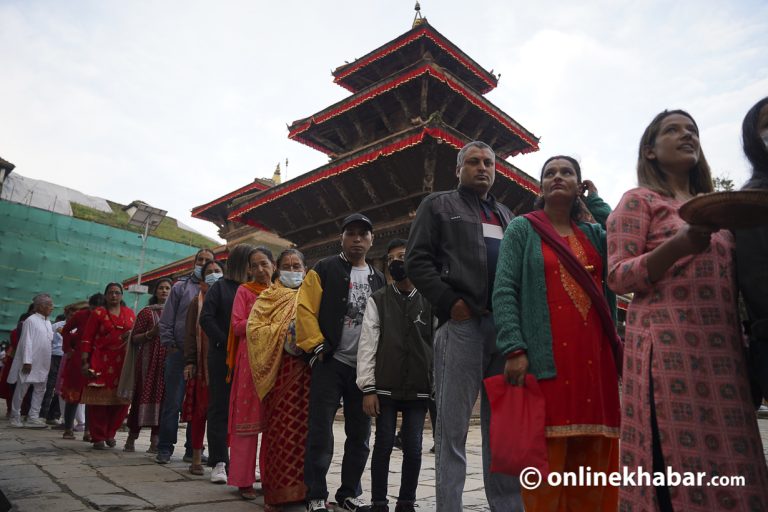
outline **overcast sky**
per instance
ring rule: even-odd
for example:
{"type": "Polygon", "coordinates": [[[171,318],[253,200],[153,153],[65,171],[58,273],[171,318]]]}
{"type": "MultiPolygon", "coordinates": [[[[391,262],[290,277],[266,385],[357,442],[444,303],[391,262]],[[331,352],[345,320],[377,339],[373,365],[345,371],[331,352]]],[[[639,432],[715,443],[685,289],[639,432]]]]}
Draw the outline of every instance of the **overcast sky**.
{"type": "MultiPolygon", "coordinates": [[[[139,198],[213,237],[216,227],[190,218],[190,210],[252,181],[254,177],[271,177],[276,164],[289,158],[288,179],[327,163],[325,155],[287,138],[286,124],[310,115],[350,94],[332,82],[331,69],[365,54],[411,28],[414,0],[351,1],[347,0],[265,2],[260,0],[179,1],[55,0],[0,0],[0,156],[14,163],[21,175],[57,183],[123,203],[139,198]]],[[[654,115],[665,108],[684,108],[694,116],[700,126],[702,147],[716,175],[728,175],[740,186],[749,174],[740,147],[740,123],[749,107],[768,93],[768,3],[764,0],[721,0],[556,2],[422,0],[422,11],[432,25],[485,68],[502,74],[498,88],[487,95],[492,102],[540,138],[540,152],[510,159],[516,166],[536,177],[545,157],[558,153],[572,154],[581,160],[584,177],[595,181],[602,195],[614,206],[623,192],[634,185],[637,144],[642,131],[654,115]]]]}

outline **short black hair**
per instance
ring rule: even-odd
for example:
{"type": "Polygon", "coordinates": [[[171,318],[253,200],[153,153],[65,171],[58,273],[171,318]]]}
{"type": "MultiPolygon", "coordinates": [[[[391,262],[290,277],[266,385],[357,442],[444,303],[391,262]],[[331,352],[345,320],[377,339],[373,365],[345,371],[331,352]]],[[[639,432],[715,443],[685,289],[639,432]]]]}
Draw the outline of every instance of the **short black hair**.
{"type": "Polygon", "coordinates": [[[407,245],[407,240],[405,239],[399,238],[395,238],[390,241],[387,246],[386,252],[388,253],[394,249],[401,247],[406,247],[407,245]]]}

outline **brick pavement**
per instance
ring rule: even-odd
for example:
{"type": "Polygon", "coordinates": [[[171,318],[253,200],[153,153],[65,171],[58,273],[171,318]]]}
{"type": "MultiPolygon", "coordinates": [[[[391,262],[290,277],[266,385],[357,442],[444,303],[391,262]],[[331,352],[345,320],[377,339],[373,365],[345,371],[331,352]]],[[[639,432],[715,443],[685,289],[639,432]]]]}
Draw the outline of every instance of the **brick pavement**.
{"type": "MultiPolygon", "coordinates": [[[[153,456],[147,453],[149,431],[144,432],[136,444],[136,453],[124,453],[121,449],[127,434],[123,432],[118,433],[118,448],[95,452],[87,442],[62,440],[60,431],[10,428],[6,419],[0,419],[0,487],[19,512],[48,512],[157,510],[179,512],[205,512],[214,508],[225,507],[227,512],[255,512],[263,509],[263,499],[248,503],[239,498],[234,488],[209,483],[207,471],[205,478],[190,475],[178,454],[167,466],[153,463],[153,456]]],[[[484,498],[481,463],[479,427],[472,425],[468,440],[468,472],[464,495],[465,511],[488,511],[484,498]]],[[[435,458],[428,451],[432,443],[428,430],[425,435],[422,473],[417,497],[420,512],[434,511],[435,483],[434,476],[435,458]]],[[[397,496],[400,474],[401,452],[394,450],[390,470],[390,502],[397,496]]],[[[337,448],[328,477],[331,492],[339,485],[341,454],[337,448]]],[[[768,446],[768,419],[760,419],[760,425],[764,446],[768,446]]],[[[343,440],[343,424],[337,421],[334,428],[338,448],[343,440]]],[[[368,467],[363,478],[363,489],[370,490],[370,473],[368,467]]],[[[285,509],[291,512],[305,510],[302,506],[285,509]]],[[[4,403],[0,408],[0,418],[4,418],[4,403]]],[[[370,499],[367,491],[363,498],[370,499]]]]}

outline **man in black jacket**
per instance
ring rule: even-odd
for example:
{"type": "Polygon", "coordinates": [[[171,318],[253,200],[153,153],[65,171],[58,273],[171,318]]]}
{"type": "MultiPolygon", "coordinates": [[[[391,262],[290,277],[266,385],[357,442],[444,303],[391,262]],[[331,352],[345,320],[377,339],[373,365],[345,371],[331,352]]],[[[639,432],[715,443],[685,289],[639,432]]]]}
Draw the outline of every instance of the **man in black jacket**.
{"type": "Polygon", "coordinates": [[[430,194],[421,203],[411,227],[406,259],[406,272],[418,290],[430,301],[441,324],[436,333],[434,345],[434,365],[437,412],[436,453],[436,508],[442,512],[458,512],[462,510],[462,495],[466,474],[465,444],[471,413],[479,392],[481,392],[481,423],[485,493],[492,511],[523,511],[518,479],[508,476],[489,472],[490,460],[489,437],[490,408],[482,383],[482,378],[503,373],[504,358],[496,349],[496,333],[491,308],[491,298],[499,247],[504,231],[512,216],[508,208],[498,202],[489,193],[495,178],[495,154],[487,144],[475,140],[462,148],[458,154],[456,172],[459,182],[458,190],[430,194]]]}
{"type": "Polygon", "coordinates": [[[326,475],[333,456],[333,423],[339,402],[343,397],[345,428],[347,436],[342,464],[341,486],[336,493],[335,498],[342,510],[367,512],[371,509],[359,497],[362,492],[360,480],[369,454],[370,418],[364,414],[362,407],[362,393],[356,386],[356,371],[357,349],[365,309],[369,296],[385,284],[384,275],[366,262],[365,258],[373,242],[372,223],[365,215],[352,214],[342,222],[341,253],[321,260],[307,274],[298,293],[296,327],[297,345],[311,356],[312,371],[310,389],[308,431],[304,470],[307,489],[308,512],[327,512],[325,501],[328,495],[326,475]]]}

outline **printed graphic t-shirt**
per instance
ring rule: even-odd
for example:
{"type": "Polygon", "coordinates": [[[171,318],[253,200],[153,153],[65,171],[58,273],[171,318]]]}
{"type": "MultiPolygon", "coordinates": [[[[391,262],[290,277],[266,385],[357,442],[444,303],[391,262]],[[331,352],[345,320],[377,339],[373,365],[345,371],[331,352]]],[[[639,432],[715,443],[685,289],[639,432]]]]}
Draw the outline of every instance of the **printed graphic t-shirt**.
{"type": "Polygon", "coordinates": [[[335,359],[351,367],[356,367],[358,343],[361,331],[363,317],[367,301],[371,294],[371,289],[368,279],[370,272],[368,265],[364,267],[355,267],[351,269],[347,306],[340,343],[334,354],[335,359]]]}

